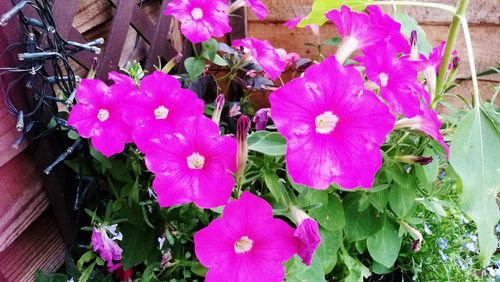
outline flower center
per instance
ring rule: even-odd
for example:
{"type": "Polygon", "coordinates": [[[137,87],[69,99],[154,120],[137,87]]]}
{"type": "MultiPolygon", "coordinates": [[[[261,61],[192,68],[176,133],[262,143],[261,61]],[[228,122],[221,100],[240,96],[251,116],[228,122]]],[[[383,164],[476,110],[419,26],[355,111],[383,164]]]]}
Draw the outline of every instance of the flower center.
{"type": "Polygon", "coordinates": [[[194,8],[191,12],[191,14],[194,20],[201,20],[199,19],[203,18],[203,10],[200,8],[194,8]]]}
{"type": "Polygon", "coordinates": [[[315,120],[316,130],[316,132],[322,134],[326,134],[331,133],[334,129],[339,119],[339,118],[330,111],[326,111],[322,114],[317,116],[315,120]]]}
{"type": "Polygon", "coordinates": [[[187,163],[189,168],[192,169],[202,169],[204,165],[205,161],[205,158],[200,154],[196,152],[194,152],[194,153],[187,157],[187,163]]]}
{"type": "Polygon", "coordinates": [[[386,87],[387,86],[389,77],[388,74],[384,73],[380,73],[378,76],[380,80],[381,85],[382,87],[386,87]]]}
{"type": "Polygon", "coordinates": [[[235,252],[238,254],[240,254],[248,252],[252,249],[253,245],[253,240],[252,240],[247,236],[242,236],[239,240],[235,242],[234,247],[235,252]]]}
{"type": "Polygon", "coordinates": [[[166,119],[169,113],[169,109],[162,105],[160,106],[154,110],[155,119],[160,120],[166,119]]]}
{"type": "Polygon", "coordinates": [[[102,122],[107,121],[105,120],[109,119],[109,111],[105,109],[100,109],[97,115],[97,118],[102,122]]]}

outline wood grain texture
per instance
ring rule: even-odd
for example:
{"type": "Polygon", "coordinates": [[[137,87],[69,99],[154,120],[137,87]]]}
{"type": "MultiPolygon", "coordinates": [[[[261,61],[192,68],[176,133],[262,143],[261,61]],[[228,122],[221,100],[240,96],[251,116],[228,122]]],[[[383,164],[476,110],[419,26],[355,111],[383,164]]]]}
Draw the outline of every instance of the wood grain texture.
{"type": "Polygon", "coordinates": [[[0,231],[0,252],[6,248],[37,218],[48,208],[48,202],[46,194],[42,186],[42,182],[38,171],[35,166],[33,159],[26,150],[0,168],[0,231]]]}
{"type": "Polygon", "coordinates": [[[0,281],[4,282],[29,282],[34,281],[34,275],[37,270],[48,272],[56,271],[63,264],[65,256],[65,249],[63,241],[55,219],[52,213],[46,212],[24,232],[7,249],[0,253],[0,281]]]}
{"type": "MultiPolygon", "coordinates": [[[[262,0],[264,4],[268,7],[269,15],[266,19],[266,22],[277,22],[286,21],[296,17],[307,15],[314,0],[262,0]]],[[[473,24],[500,24],[500,3],[495,0],[471,0],[469,6],[467,16],[469,23],[473,24]]],[[[450,22],[452,15],[439,9],[416,7],[400,7],[400,10],[406,12],[417,19],[418,22],[445,24],[450,22]]],[[[421,0],[424,2],[430,2],[447,4],[455,7],[456,0],[421,0]]],[[[249,10],[249,22],[258,21],[257,17],[249,10]]],[[[389,11],[392,9],[386,7],[385,10],[389,11]]]]}

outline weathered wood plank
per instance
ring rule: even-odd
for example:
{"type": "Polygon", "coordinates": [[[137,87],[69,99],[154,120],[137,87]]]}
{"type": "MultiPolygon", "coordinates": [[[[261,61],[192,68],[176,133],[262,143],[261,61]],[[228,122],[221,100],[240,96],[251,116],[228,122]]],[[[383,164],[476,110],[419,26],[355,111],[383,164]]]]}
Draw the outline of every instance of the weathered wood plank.
{"type": "Polygon", "coordinates": [[[13,282],[27,282],[34,281],[34,275],[37,269],[47,272],[55,271],[63,264],[65,255],[65,249],[63,241],[55,219],[52,213],[46,212],[4,251],[0,253],[0,281],[13,282]]]}
{"type": "MultiPolygon", "coordinates": [[[[303,16],[307,15],[314,0],[262,0],[267,5],[270,15],[266,18],[266,22],[286,21],[299,16],[303,16]]],[[[479,24],[483,23],[496,24],[500,24],[500,2],[492,0],[474,0],[470,2],[467,15],[468,21],[472,24],[479,24]]],[[[401,10],[408,13],[420,22],[431,23],[449,23],[451,19],[451,14],[438,9],[417,7],[401,7],[401,10]]],[[[454,6],[457,0],[423,0],[423,2],[430,2],[446,4],[454,6]]],[[[258,21],[257,17],[251,12],[249,12],[249,22],[258,21]]],[[[383,8],[390,12],[392,8],[383,8]]]]}
{"type": "Polygon", "coordinates": [[[36,219],[48,208],[48,202],[46,194],[42,186],[40,175],[36,168],[32,157],[25,151],[9,162],[0,167],[0,201],[0,252],[6,248],[36,219]]]}

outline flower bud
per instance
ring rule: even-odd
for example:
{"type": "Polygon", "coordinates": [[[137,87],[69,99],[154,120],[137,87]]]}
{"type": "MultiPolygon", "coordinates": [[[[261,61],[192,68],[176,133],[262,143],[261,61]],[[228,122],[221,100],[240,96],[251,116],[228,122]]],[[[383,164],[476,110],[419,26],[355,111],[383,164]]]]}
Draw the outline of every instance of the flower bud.
{"type": "Polygon", "coordinates": [[[87,79],[94,79],[96,74],[96,71],[98,63],[98,58],[96,57],[94,57],[91,64],[89,71],[87,75],[87,79]]]}
{"type": "Polygon", "coordinates": [[[256,131],[261,131],[265,129],[267,125],[268,119],[269,114],[270,110],[269,108],[264,108],[257,111],[253,119],[254,124],[255,122],[256,131]]]}
{"type": "Polygon", "coordinates": [[[404,156],[397,156],[396,159],[397,160],[404,163],[410,164],[414,164],[418,163],[422,165],[426,165],[431,163],[433,160],[432,156],[427,157],[411,155],[406,155],[404,156]]]}
{"type": "Polygon", "coordinates": [[[298,237],[298,254],[306,265],[310,265],[315,251],[321,242],[321,238],[319,232],[319,227],[317,222],[306,214],[304,211],[294,206],[290,206],[290,212],[294,220],[297,224],[297,227],[294,233],[294,237],[298,237]]]}
{"type": "Polygon", "coordinates": [[[418,252],[420,250],[422,242],[423,242],[423,237],[421,233],[416,229],[411,226],[405,222],[401,222],[402,224],[407,230],[410,234],[414,240],[412,243],[412,249],[414,252],[418,252]]]}
{"type": "Polygon", "coordinates": [[[240,179],[242,177],[245,169],[245,165],[247,161],[248,157],[248,150],[247,137],[250,127],[250,121],[249,117],[245,115],[241,115],[238,120],[237,125],[237,134],[236,132],[237,140],[237,148],[238,152],[237,157],[237,164],[238,170],[237,175],[240,179]]]}
{"type": "Polygon", "coordinates": [[[225,100],[224,94],[219,94],[216,99],[215,102],[215,107],[214,112],[212,116],[212,120],[218,125],[219,125],[222,111],[224,106],[225,100]]]}
{"type": "Polygon", "coordinates": [[[453,57],[452,62],[452,69],[457,69],[459,65],[460,61],[460,58],[458,56],[454,56],[456,57],[453,57]]]}
{"type": "Polygon", "coordinates": [[[419,53],[417,43],[418,45],[418,38],[416,30],[412,30],[410,37],[410,43],[411,47],[410,60],[418,60],[419,58],[419,53]]]}

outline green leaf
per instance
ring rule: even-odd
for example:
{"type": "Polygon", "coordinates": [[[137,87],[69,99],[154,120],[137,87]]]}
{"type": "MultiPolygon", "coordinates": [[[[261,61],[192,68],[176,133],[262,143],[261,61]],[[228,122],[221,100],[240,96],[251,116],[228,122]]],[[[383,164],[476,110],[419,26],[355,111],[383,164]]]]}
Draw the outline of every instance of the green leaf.
{"type": "Polygon", "coordinates": [[[401,246],[402,240],[398,234],[398,229],[393,222],[388,219],[386,219],[383,226],[381,230],[367,239],[367,245],[368,251],[373,259],[388,268],[392,267],[398,257],[401,246]]]}
{"type": "Polygon", "coordinates": [[[338,259],[337,253],[340,247],[343,235],[342,229],[332,231],[324,229],[320,227],[320,232],[321,242],[314,254],[313,261],[318,260],[321,264],[323,268],[325,275],[331,272],[336,264],[338,259]]]}
{"type": "Polygon", "coordinates": [[[280,156],[285,155],[286,149],[286,141],[279,133],[275,132],[259,131],[252,134],[248,137],[248,150],[259,152],[267,155],[274,156],[280,156]]]}
{"type": "Polygon", "coordinates": [[[274,198],[279,202],[285,206],[289,206],[289,199],[290,198],[286,197],[287,193],[283,184],[280,180],[276,173],[271,171],[268,171],[264,173],[264,180],[266,185],[274,198]]]}
{"type": "Polygon", "coordinates": [[[298,26],[303,27],[310,24],[323,25],[327,20],[324,14],[334,9],[340,9],[342,5],[348,6],[355,11],[363,11],[370,2],[369,0],[317,0],[313,3],[310,14],[302,20],[298,26]]]}
{"type": "Polygon", "coordinates": [[[326,281],[323,273],[323,269],[321,264],[319,260],[313,260],[310,266],[306,266],[296,254],[292,259],[285,263],[286,269],[287,269],[286,274],[286,282],[317,282],[326,281]]]}
{"type": "Polygon", "coordinates": [[[432,50],[432,47],[427,40],[426,35],[423,29],[419,26],[417,21],[412,17],[408,15],[401,13],[394,13],[394,20],[401,24],[401,33],[408,37],[410,37],[412,31],[416,29],[417,35],[417,47],[419,52],[427,56],[429,55],[432,50]]]}
{"type": "Polygon", "coordinates": [[[344,253],[342,255],[344,262],[347,267],[349,271],[349,275],[345,278],[344,282],[363,282],[363,278],[368,278],[371,274],[368,268],[364,265],[357,259],[350,257],[348,254],[344,253]]]}
{"type": "Polygon", "coordinates": [[[490,261],[490,258],[497,248],[497,240],[494,231],[495,226],[498,222],[500,218],[500,213],[496,201],[496,197],[499,191],[500,183],[500,136],[494,125],[481,108],[477,104],[477,108],[469,112],[459,124],[454,135],[450,150],[450,162],[453,168],[459,176],[463,184],[460,205],[462,209],[476,224],[478,231],[479,246],[480,250],[479,258],[483,266],[487,266],[490,261]]]}
{"type": "Polygon", "coordinates": [[[64,274],[60,273],[46,273],[39,270],[38,269],[35,273],[35,282],[67,282],[68,280],[68,276],[64,274]]]}
{"type": "Polygon", "coordinates": [[[213,39],[207,40],[209,41],[202,42],[202,51],[205,58],[211,61],[214,61],[215,59],[216,53],[217,55],[218,44],[216,40],[212,38],[213,39]]]}
{"type": "Polygon", "coordinates": [[[221,55],[216,54],[214,59],[213,62],[215,64],[219,66],[228,66],[228,64],[226,60],[220,56],[221,55]]]}
{"type": "Polygon", "coordinates": [[[201,277],[205,277],[205,276],[208,271],[208,269],[199,263],[195,263],[191,268],[191,271],[197,275],[201,277]]]}
{"type": "Polygon", "coordinates": [[[347,239],[351,241],[357,241],[365,239],[374,234],[378,232],[382,227],[383,223],[383,219],[379,217],[376,209],[372,206],[360,212],[358,209],[358,203],[361,196],[359,193],[349,193],[345,199],[343,203],[345,214],[345,224],[344,231],[347,239]]]}
{"type": "Polygon", "coordinates": [[[324,228],[328,230],[333,231],[341,229],[345,226],[345,222],[344,209],[341,202],[339,198],[335,195],[330,194],[328,197],[328,202],[320,207],[319,208],[311,209],[308,214],[313,218],[324,228]]]}
{"type": "Polygon", "coordinates": [[[430,185],[435,181],[439,174],[439,161],[436,153],[432,148],[426,147],[422,155],[426,157],[430,155],[433,159],[433,161],[426,165],[415,164],[415,174],[419,183],[421,188],[427,188],[428,191],[434,186],[430,185]]]}
{"type": "Polygon", "coordinates": [[[94,262],[88,266],[82,273],[79,279],[77,280],[80,282],[85,282],[89,280],[92,273],[96,264],[96,262],[94,262]]]}
{"type": "Polygon", "coordinates": [[[338,47],[340,44],[342,40],[343,39],[337,36],[336,36],[334,37],[333,37],[324,41],[323,44],[324,45],[330,45],[338,47]]]}
{"type": "Polygon", "coordinates": [[[413,176],[408,174],[398,167],[394,166],[389,172],[393,179],[390,189],[389,194],[389,205],[396,215],[401,218],[405,218],[415,206],[416,191],[417,187],[413,176]]]}
{"type": "Polygon", "coordinates": [[[83,265],[93,259],[95,256],[92,250],[89,250],[80,257],[77,262],[77,266],[76,264],[78,270],[81,271],[83,270],[83,265]]]}
{"type": "Polygon", "coordinates": [[[184,62],[187,73],[188,72],[190,79],[194,80],[202,74],[205,68],[205,62],[203,58],[201,57],[189,57],[184,62]]]}
{"type": "Polygon", "coordinates": [[[377,274],[385,274],[390,273],[394,270],[391,266],[391,268],[388,268],[379,263],[375,261],[373,261],[373,263],[371,267],[372,272],[376,273],[377,274]]]}

